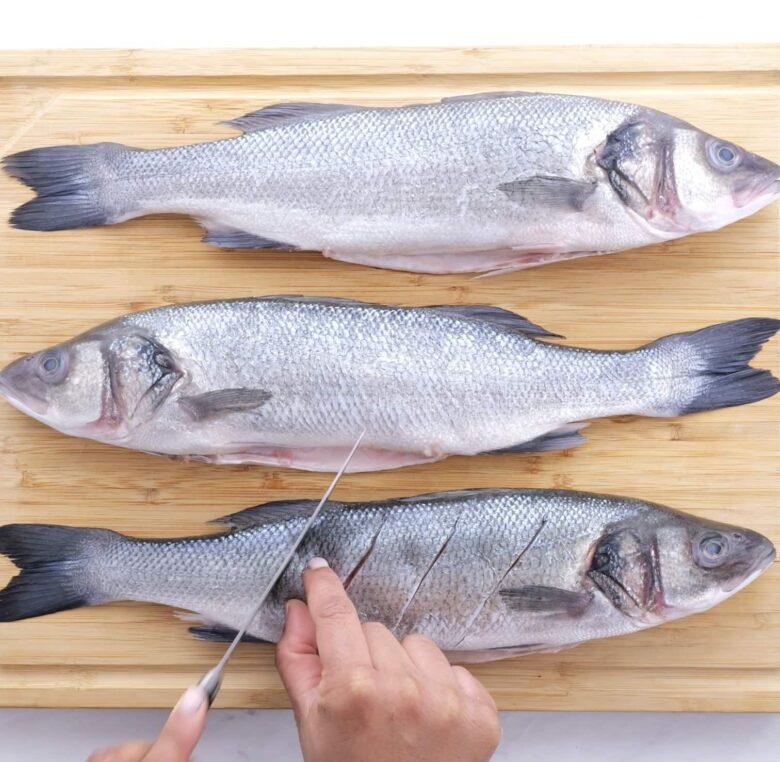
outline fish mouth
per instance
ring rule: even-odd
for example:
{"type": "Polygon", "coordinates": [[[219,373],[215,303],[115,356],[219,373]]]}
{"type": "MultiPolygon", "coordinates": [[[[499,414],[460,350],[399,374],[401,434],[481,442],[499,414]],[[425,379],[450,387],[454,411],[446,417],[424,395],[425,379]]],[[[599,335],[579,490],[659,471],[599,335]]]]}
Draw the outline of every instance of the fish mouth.
{"type": "Polygon", "coordinates": [[[756,203],[759,208],[780,197],[780,175],[776,178],[762,183],[751,183],[734,191],[733,196],[733,202],[736,208],[742,209],[756,203]]]}
{"type": "Polygon", "coordinates": [[[737,592],[747,586],[769,568],[776,558],[776,550],[773,544],[767,538],[762,538],[766,546],[763,551],[753,563],[744,579],[735,581],[733,585],[728,585],[723,588],[725,592],[732,594],[737,592]]]}
{"type": "Polygon", "coordinates": [[[25,413],[34,417],[39,417],[45,415],[48,409],[48,402],[29,391],[20,390],[13,382],[12,378],[9,378],[9,370],[12,370],[16,363],[12,363],[0,372],[0,396],[2,396],[13,406],[25,413]]]}

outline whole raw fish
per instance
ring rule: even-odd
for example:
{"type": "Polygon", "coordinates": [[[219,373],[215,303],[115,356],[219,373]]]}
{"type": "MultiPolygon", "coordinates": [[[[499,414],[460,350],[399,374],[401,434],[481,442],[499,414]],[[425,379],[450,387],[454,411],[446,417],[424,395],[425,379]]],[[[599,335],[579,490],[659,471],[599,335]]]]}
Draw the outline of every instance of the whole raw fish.
{"type": "Polygon", "coordinates": [[[0,392],[17,408],[63,432],[145,451],[226,463],[255,462],[315,470],[336,470],[363,427],[368,431],[349,468],[354,471],[383,469],[437,460],[455,454],[562,449],[582,442],[578,422],[597,417],[624,414],[672,416],[751,402],[776,394],[780,384],[770,373],[747,366],[763,342],[780,328],[778,319],[746,319],[663,338],[632,351],[596,351],[559,346],[537,340],[550,333],[514,313],[494,307],[390,307],[335,299],[296,297],[263,298],[175,305],[132,314],[102,325],[60,345],[16,360],[0,372],[0,392]]]}
{"type": "MultiPolygon", "coordinates": [[[[249,631],[254,638],[276,642],[281,632],[285,600],[304,597],[300,578],[307,560],[315,556],[326,557],[343,581],[363,620],[380,620],[400,638],[412,633],[427,634],[457,662],[496,659],[515,654],[564,648],[587,640],[625,634],[711,608],[757,578],[776,557],[771,541],[752,531],[701,519],[639,500],[572,492],[536,490],[473,490],[365,503],[327,503],[249,631]]],[[[43,525],[8,525],[0,528],[0,550],[23,570],[0,593],[0,621],[24,619],[74,607],[123,600],[157,602],[195,612],[206,621],[193,634],[210,639],[233,639],[317,502],[304,500],[261,505],[218,520],[235,530],[227,534],[179,540],[139,540],[105,530],[43,525]]]]}
{"type": "Polygon", "coordinates": [[[643,106],[574,95],[509,92],[446,98],[438,103],[389,108],[303,103],[277,104],[228,122],[245,132],[241,137],[160,150],[142,150],[111,143],[31,149],[5,158],[6,171],[32,187],[39,195],[13,212],[12,224],[29,230],[52,230],[110,224],[155,212],[190,214],[208,230],[203,241],[219,247],[322,251],[328,257],[380,267],[433,273],[513,270],[559,260],[627,249],[718,228],[755,212],[780,195],[780,166],[673,117],[643,106]]]}

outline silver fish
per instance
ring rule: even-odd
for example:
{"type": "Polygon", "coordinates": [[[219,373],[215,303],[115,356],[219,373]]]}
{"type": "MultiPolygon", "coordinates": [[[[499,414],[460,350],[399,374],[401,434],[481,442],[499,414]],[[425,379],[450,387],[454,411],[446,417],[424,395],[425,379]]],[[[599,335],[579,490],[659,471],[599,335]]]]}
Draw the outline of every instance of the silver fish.
{"type": "Polygon", "coordinates": [[[569,448],[584,441],[578,431],[586,419],[621,414],[672,416],[751,402],[776,394],[780,384],[769,372],[750,368],[747,362],[780,327],[778,319],[746,319],[663,338],[632,351],[596,351],[559,346],[537,340],[550,333],[514,313],[496,307],[390,307],[336,299],[297,297],[271,297],[167,306],[121,317],[54,347],[16,360],[0,372],[0,392],[15,407],[63,432],[139,450],[222,463],[252,462],[315,470],[336,470],[364,426],[368,433],[350,465],[350,471],[378,470],[439,460],[450,455],[505,451],[523,452],[569,448]]]}
{"type": "Polygon", "coordinates": [[[5,169],[39,194],[14,212],[11,224],[29,230],[54,230],[116,223],[147,214],[169,212],[191,215],[206,228],[205,242],[218,247],[322,251],[327,257],[379,267],[432,273],[516,270],[559,260],[628,249],[720,227],[751,214],[780,196],[780,166],[673,117],[642,106],[581,96],[512,92],[446,98],[437,103],[388,108],[305,103],[277,104],[228,122],[245,133],[240,137],[161,150],[140,150],[113,143],[32,149],[5,158],[5,169]]]}
{"type": "MultiPolygon", "coordinates": [[[[625,634],[711,608],[757,578],[774,560],[775,550],[769,539],[752,531],[702,519],[639,500],[573,492],[537,490],[475,490],[418,496],[371,503],[327,503],[248,632],[251,638],[275,642],[281,634],[284,601],[303,597],[301,575],[308,558],[325,556],[344,583],[363,620],[381,621],[400,638],[412,633],[426,634],[457,661],[479,661],[535,651],[553,651],[589,640],[625,634]]],[[[0,622],[24,619],[64,609],[119,600],[155,602],[194,612],[205,621],[192,632],[206,639],[231,640],[318,501],[304,500],[265,504],[216,520],[232,529],[228,534],[179,540],[139,540],[105,530],[42,525],[10,525],[0,528],[0,550],[23,569],[0,594],[0,622]]]]}

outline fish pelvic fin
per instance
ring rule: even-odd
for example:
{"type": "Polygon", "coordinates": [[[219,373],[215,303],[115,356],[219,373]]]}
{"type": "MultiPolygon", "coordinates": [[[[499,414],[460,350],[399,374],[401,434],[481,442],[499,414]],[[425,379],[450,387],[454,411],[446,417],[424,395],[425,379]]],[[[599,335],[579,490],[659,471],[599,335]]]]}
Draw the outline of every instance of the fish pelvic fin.
{"type": "Polygon", "coordinates": [[[63,526],[39,524],[12,524],[0,527],[0,553],[9,557],[21,570],[0,593],[0,621],[7,622],[30,618],[105,601],[94,587],[88,572],[91,559],[97,550],[121,536],[108,530],[74,528],[63,526]]]}
{"type": "Polygon", "coordinates": [[[672,352],[672,373],[664,372],[664,376],[669,378],[669,397],[660,401],[654,409],[642,412],[647,415],[674,416],[752,403],[772,396],[780,390],[780,381],[769,371],[751,367],[749,363],[762,347],[780,328],[780,320],[768,318],[748,318],[720,324],[694,331],[665,337],[643,348],[652,358],[654,354],[672,352]]]}
{"type": "Polygon", "coordinates": [[[35,231],[52,231],[105,225],[129,217],[107,204],[105,186],[112,181],[105,174],[105,170],[118,154],[132,150],[116,143],[100,143],[86,146],[77,145],[36,148],[7,156],[3,160],[3,167],[6,172],[34,190],[38,196],[16,208],[9,221],[16,228],[35,231]]]}

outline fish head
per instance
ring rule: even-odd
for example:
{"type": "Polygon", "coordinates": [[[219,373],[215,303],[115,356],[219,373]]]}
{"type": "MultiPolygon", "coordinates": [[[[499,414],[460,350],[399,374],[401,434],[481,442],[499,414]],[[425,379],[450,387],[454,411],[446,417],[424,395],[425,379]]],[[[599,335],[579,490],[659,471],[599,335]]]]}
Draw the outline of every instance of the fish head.
{"type": "Polygon", "coordinates": [[[0,372],[0,393],[16,408],[64,433],[111,441],[120,440],[138,425],[150,419],[154,412],[166,398],[182,373],[171,354],[157,341],[139,332],[98,328],[71,340],[13,361],[0,372]]]}
{"type": "Polygon", "coordinates": [[[713,230],[750,215],[780,197],[780,166],[739,146],[706,133],[687,123],[662,113],[647,110],[614,131],[596,151],[596,163],[604,170],[615,193],[641,224],[659,238],[667,239],[702,231],[713,230]]]}
{"type": "Polygon", "coordinates": [[[594,546],[587,576],[619,611],[635,620],[639,626],[649,626],[706,610],[729,597],[752,581],[768,568],[775,558],[775,548],[769,539],[754,531],[663,510],[654,520],[631,520],[605,533],[594,546]]]}

